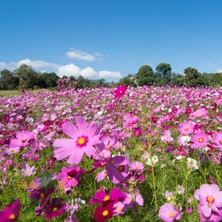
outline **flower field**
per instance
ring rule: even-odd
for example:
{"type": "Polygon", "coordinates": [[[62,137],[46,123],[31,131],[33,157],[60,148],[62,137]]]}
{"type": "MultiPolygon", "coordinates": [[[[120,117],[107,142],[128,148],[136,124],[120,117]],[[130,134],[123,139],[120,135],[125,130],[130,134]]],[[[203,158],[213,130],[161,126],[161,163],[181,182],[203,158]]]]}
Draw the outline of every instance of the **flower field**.
{"type": "Polygon", "coordinates": [[[48,220],[70,222],[74,221],[89,222],[117,221],[126,222],[132,221],[151,222],[163,221],[168,222],[177,221],[187,221],[192,222],[205,221],[218,222],[222,220],[222,88],[217,88],[139,87],[127,87],[123,85],[115,88],[62,89],[58,91],[24,92],[20,96],[0,97],[0,221],[44,221],[48,220]]]}

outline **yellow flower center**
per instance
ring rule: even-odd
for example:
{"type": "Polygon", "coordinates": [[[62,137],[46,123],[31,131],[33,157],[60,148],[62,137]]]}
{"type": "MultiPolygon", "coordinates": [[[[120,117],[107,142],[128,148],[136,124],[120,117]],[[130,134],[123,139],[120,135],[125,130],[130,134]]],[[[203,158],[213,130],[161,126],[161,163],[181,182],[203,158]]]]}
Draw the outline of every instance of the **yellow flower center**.
{"type": "Polygon", "coordinates": [[[86,139],[84,137],[80,137],[79,139],[78,137],[77,143],[80,145],[84,145],[86,143],[86,139]]]}
{"type": "Polygon", "coordinates": [[[170,218],[173,218],[174,216],[175,215],[171,212],[169,215],[170,218]]]}
{"type": "Polygon", "coordinates": [[[53,208],[53,212],[57,211],[58,209],[59,208],[55,207],[53,208]]]}
{"type": "Polygon", "coordinates": [[[119,172],[122,172],[124,170],[124,166],[119,166],[118,169],[119,172]]]}
{"type": "Polygon", "coordinates": [[[219,143],[222,145],[222,139],[220,139],[219,143]]]}
{"type": "Polygon", "coordinates": [[[23,138],[22,141],[24,143],[28,140],[25,138],[23,138]]]}
{"type": "Polygon", "coordinates": [[[11,213],[13,214],[10,214],[8,219],[15,219],[15,214],[11,213]]]}
{"type": "Polygon", "coordinates": [[[68,175],[67,177],[69,180],[73,178],[72,177],[68,175]]]}
{"type": "Polygon", "coordinates": [[[187,127],[186,126],[185,131],[188,131],[190,129],[187,127]]]}
{"type": "Polygon", "coordinates": [[[120,207],[118,207],[117,210],[120,214],[122,212],[122,208],[120,207]]]}
{"type": "Polygon", "coordinates": [[[106,216],[110,213],[108,212],[110,211],[107,210],[103,211],[102,215],[105,216],[106,216]]]}
{"type": "Polygon", "coordinates": [[[108,144],[105,148],[108,150],[111,148],[110,144],[109,146],[108,144]]]}
{"type": "Polygon", "coordinates": [[[123,93],[121,89],[119,92],[121,95],[123,93]]]}
{"type": "Polygon", "coordinates": [[[44,194],[44,193],[41,193],[40,197],[41,196],[42,199],[45,195],[44,194]]]}
{"type": "Polygon", "coordinates": [[[208,202],[211,203],[215,200],[214,199],[212,196],[208,196],[207,199],[208,202]]]}
{"type": "Polygon", "coordinates": [[[107,194],[104,198],[104,201],[106,201],[110,200],[110,196],[108,195],[107,194]]]}
{"type": "Polygon", "coordinates": [[[204,141],[204,139],[203,138],[199,138],[198,141],[199,143],[203,143],[204,141]]]}

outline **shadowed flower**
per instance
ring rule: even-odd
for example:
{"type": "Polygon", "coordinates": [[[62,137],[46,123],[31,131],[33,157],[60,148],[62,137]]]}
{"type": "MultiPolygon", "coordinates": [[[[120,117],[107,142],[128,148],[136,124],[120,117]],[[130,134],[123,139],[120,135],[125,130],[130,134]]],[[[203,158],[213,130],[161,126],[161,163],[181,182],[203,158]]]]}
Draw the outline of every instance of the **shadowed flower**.
{"type": "Polygon", "coordinates": [[[81,161],[85,153],[88,157],[89,157],[93,156],[96,152],[96,150],[93,146],[100,143],[100,136],[97,125],[96,124],[92,122],[88,125],[85,119],[81,117],[77,118],[76,119],[76,126],[75,126],[70,122],[65,122],[62,126],[62,131],[67,135],[73,139],[56,139],[53,144],[56,149],[54,152],[55,157],[59,160],[62,160],[68,157],[67,163],[72,164],[79,164],[81,161]]]}
{"type": "Polygon", "coordinates": [[[109,203],[103,206],[98,206],[95,210],[94,215],[94,219],[98,222],[103,222],[109,219],[113,216],[113,203],[109,203]]]}
{"type": "Polygon", "coordinates": [[[21,208],[21,204],[20,200],[16,200],[18,199],[15,200],[9,205],[5,207],[3,211],[0,211],[0,221],[5,222],[11,222],[16,220],[19,214],[21,208]]]}

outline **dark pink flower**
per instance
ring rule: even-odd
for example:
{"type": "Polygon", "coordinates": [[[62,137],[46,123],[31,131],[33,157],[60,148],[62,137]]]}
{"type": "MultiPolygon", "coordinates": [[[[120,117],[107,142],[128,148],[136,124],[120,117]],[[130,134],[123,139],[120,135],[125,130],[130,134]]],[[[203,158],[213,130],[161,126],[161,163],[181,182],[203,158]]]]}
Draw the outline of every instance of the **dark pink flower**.
{"type": "Polygon", "coordinates": [[[124,96],[127,89],[128,88],[124,85],[119,85],[121,86],[116,86],[118,87],[114,90],[114,94],[115,98],[116,98],[120,99],[123,95],[124,96]]]}
{"type": "Polygon", "coordinates": [[[95,210],[94,215],[94,219],[98,222],[103,222],[109,219],[113,216],[113,205],[112,203],[108,203],[108,204],[102,206],[98,206],[95,210]]]}
{"type": "Polygon", "coordinates": [[[16,200],[18,199],[14,200],[11,204],[6,206],[3,211],[0,211],[0,221],[3,222],[11,222],[16,220],[19,214],[21,208],[21,204],[20,200],[16,200]]]}
{"type": "Polygon", "coordinates": [[[63,186],[64,186],[65,191],[69,189],[72,187],[77,186],[82,175],[83,174],[83,170],[78,167],[72,166],[68,167],[70,168],[63,167],[61,173],[59,173],[57,177],[60,181],[59,184],[63,186]]]}

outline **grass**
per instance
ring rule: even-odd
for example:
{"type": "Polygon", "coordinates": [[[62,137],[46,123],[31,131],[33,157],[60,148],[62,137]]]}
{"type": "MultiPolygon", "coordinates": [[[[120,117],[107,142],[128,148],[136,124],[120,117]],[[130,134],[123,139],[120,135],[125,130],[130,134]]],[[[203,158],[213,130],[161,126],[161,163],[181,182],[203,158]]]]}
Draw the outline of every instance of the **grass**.
{"type": "Polygon", "coordinates": [[[4,90],[0,91],[0,97],[9,96],[15,96],[20,95],[21,91],[19,90],[4,90]]]}

